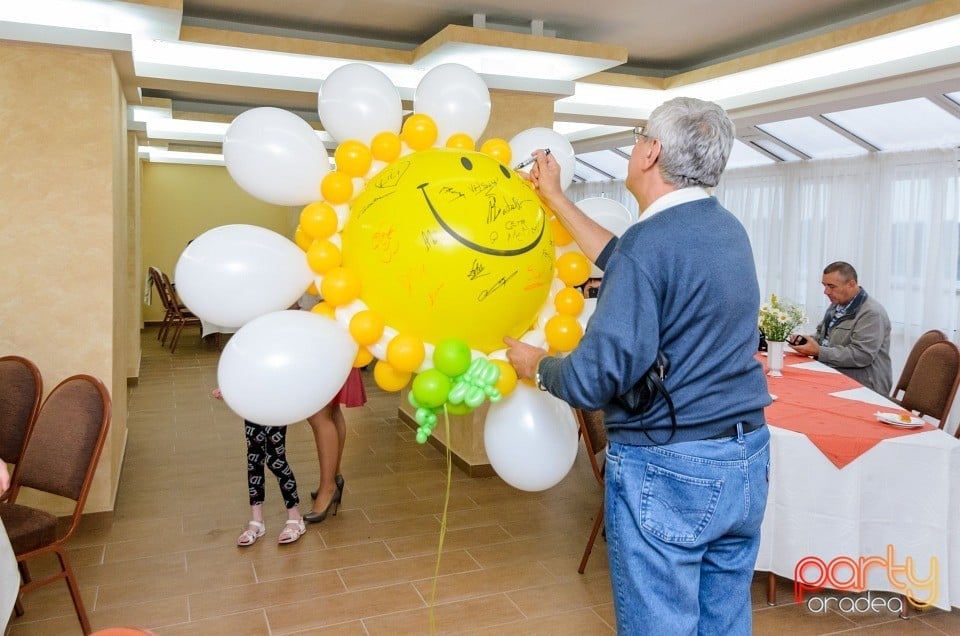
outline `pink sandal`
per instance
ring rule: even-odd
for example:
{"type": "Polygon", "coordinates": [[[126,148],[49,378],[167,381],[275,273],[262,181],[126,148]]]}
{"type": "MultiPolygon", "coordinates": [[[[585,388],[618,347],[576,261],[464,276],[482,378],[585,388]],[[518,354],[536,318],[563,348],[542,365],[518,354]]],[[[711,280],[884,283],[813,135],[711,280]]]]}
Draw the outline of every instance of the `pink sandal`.
{"type": "Polygon", "coordinates": [[[281,532],[278,539],[278,544],[288,544],[296,542],[305,532],[305,525],[302,519],[294,520],[292,519],[287,521],[284,528],[281,532]]]}
{"type": "Polygon", "coordinates": [[[252,520],[248,522],[248,528],[237,538],[237,545],[241,547],[247,547],[252,545],[257,542],[257,540],[265,534],[265,523],[252,520]]]}

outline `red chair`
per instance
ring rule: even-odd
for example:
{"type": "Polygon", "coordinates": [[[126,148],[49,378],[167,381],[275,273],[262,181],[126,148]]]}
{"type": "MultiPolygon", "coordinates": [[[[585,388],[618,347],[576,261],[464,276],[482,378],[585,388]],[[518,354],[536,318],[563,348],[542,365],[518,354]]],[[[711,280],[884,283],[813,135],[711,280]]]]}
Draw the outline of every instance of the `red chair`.
{"type": "Polygon", "coordinates": [[[960,382],[960,349],[949,340],[930,344],[919,357],[908,384],[901,399],[895,401],[907,409],[938,420],[940,429],[944,427],[960,382]]]}
{"type": "MultiPolygon", "coordinates": [[[[84,634],[90,634],[91,628],[65,545],[78,526],[104,444],[111,419],[111,402],[107,389],[99,379],[88,375],[75,375],[66,379],[53,389],[40,408],[37,418],[25,441],[23,452],[10,488],[8,501],[0,502],[0,517],[7,531],[21,574],[21,594],[61,579],[65,579],[84,634]],[[28,488],[74,500],[73,512],[67,520],[65,531],[60,535],[57,515],[35,507],[17,504],[17,498],[22,488],[28,488]],[[54,553],[59,561],[59,571],[37,580],[31,578],[28,566],[29,560],[54,553]]],[[[23,614],[23,608],[18,599],[15,609],[18,616],[23,614]]]]}
{"type": "Polygon", "coordinates": [[[900,376],[891,394],[891,398],[899,399],[909,383],[921,354],[931,345],[940,342],[949,340],[946,334],[939,330],[934,329],[926,332],[920,336],[912,348],[905,363],[900,376]]]}
{"type": "Polygon", "coordinates": [[[579,409],[573,409],[580,429],[580,435],[583,441],[595,477],[601,488],[601,502],[584,552],[578,570],[579,574],[583,574],[597,536],[603,523],[605,510],[604,491],[604,472],[605,464],[603,460],[607,442],[607,438],[604,421],[603,411],[586,411],[579,409]]]}
{"type": "Polygon", "coordinates": [[[38,368],[32,361],[20,356],[10,355],[0,357],[0,460],[15,466],[12,480],[16,478],[25,441],[37,417],[43,395],[43,387],[42,378],[38,368]]]}

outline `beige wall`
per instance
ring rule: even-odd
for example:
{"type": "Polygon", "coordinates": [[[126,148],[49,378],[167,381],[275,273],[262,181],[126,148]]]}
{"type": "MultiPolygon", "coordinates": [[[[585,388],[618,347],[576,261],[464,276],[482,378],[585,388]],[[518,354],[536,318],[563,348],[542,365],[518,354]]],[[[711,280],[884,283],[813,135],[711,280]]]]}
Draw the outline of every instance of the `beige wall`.
{"type": "Polygon", "coordinates": [[[124,301],[127,307],[126,349],[129,353],[127,361],[127,378],[137,378],[139,374],[141,354],[140,331],[143,325],[142,306],[143,288],[141,238],[141,163],[138,157],[138,140],[136,134],[127,132],[126,147],[126,163],[128,171],[127,188],[127,236],[126,241],[127,263],[126,297],[124,301]]]}
{"type": "Polygon", "coordinates": [[[125,328],[126,246],[126,184],[124,103],[112,57],[106,53],[2,42],[0,46],[0,129],[5,134],[0,168],[0,352],[20,354],[32,359],[42,371],[46,392],[72,373],[88,373],[103,379],[114,401],[112,427],[86,508],[88,512],[112,510],[126,430],[126,351],[119,337],[125,328]]]}
{"type": "MultiPolygon", "coordinates": [[[[141,204],[142,226],[142,265],[140,275],[142,285],[149,265],[157,267],[173,278],[176,263],[188,242],[209,229],[228,224],[248,224],[264,227],[292,239],[298,220],[300,209],[273,205],[255,199],[237,186],[224,167],[153,163],[143,162],[142,167],[142,195],[141,204]]],[[[162,321],[163,311],[158,296],[154,292],[151,297],[152,303],[143,307],[143,320],[147,322],[162,321]]]]}

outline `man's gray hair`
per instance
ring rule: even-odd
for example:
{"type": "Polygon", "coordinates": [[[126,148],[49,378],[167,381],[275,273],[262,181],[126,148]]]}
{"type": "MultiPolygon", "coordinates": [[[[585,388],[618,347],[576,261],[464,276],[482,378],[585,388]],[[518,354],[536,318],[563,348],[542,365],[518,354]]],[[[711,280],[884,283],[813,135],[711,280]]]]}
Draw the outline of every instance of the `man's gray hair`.
{"type": "Polygon", "coordinates": [[[681,188],[696,186],[712,187],[717,184],[729,158],[735,134],[735,126],[723,109],[716,104],[694,98],[678,97],[663,103],[652,112],[643,131],[645,136],[658,139],[662,144],[659,162],[661,174],[665,181],[681,188]]]}

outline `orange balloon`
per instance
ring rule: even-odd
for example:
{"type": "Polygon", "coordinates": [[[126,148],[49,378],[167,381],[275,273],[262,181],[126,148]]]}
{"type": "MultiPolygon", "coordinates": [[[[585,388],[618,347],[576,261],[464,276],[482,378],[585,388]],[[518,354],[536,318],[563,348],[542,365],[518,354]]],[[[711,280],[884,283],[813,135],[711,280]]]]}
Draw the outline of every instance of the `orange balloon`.
{"type": "Polygon", "coordinates": [[[302,227],[298,226],[295,231],[294,236],[294,241],[298,247],[305,251],[307,251],[314,240],[312,236],[305,232],[302,227]]]}
{"type": "Polygon", "coordinates": [[[566,287],[559,291],[554,298],[554,305],[558,313],[573,316],[578,316],[583,309],[585,302],[583,295],[579,290],[573,287],[566,287]]]}
{"type": "Polygon", "coordinates": [[[393,132],[387,131],[376,134],[371,142],[371,149],[373,157],[378,160],[389,163],[396,159],[400,154],[402,147],[400,136],[393,132]]]}
{"type": "Polygon", "coordinates": [[[332,207],[328,204],[323,202],[315,202],[308,205],[301,211],[299,227],[307,234],[316,239],[326,239],[333,235],[337,230],[338,224],[338,218],[336,213],[332,207]]]}
{"type": "Polygon", "coordinates": [[[556,246],[560,247],[568,245],[573,241],[573,238],[560,221],[555,216],[550,219],[550,226],[556,246]]]}
{"type": "Polygon", "coordinates": [[[556,262],[556,267],[557,275],[566,285],[571,287],[579,285],[583,283],[589,278],[591,270],[590,262],[585,255],[579,252],[567,252],[559,257],[556,262]]]}
{"type": "Polygon", "coordinates": [[[328,317],[332,319],[336,319],[335,312],[335,307],[329,303],[322,301],[312,307],[310,311],[314,313],[328,317]]]}
{"type": "Polygon", "coordinates": [[[417,336],[406,333],[400,333],[388,342],[386,353],[386,361],[398,371],[410,373],[416,370],[422,363],[425,357],[425,348],[422,340],[417,336]]]}
{"type": "Polygon", "coordinates": [[[400,137],[409,147],[415,150],[423,150],[432,147],[437,140],[438,130],[436,125],[432,118],[424,114],[417,113],[409,116],[403,124],[400,137]]]}
{"type": "Polygon", "coordinates": [[[373,354],[365,347],[360,347],[353,363],[353,367],[358,368],[368,365],[374,358],[373,354]]]}
{"type": "Polygon", "coordinates": [[[363,310],[355,314],[351,319],[349,325],[350,332],[354,339],[358,344],[366,346],[377,342],[383,334],[385,324],[383,317],[379,313],[372,310],[363,310]]]}
{"type": "Polygon", "coordinates": [[[387,391],[393,392],[401,390],[410,381],[412,373],[399,371],[386,362],[379,360],[374,367],[374,379],[378,386],[387,391]]]}
{"type": "Polygon", "coordinates": [[[559,352],[565,352],[570,351],[576,347],[582,337],[583,333],[582,329],[577,319],[573,316],[561,314],[556,314],[548,320],[544,328],[546,339],[551,348],[559,352]]]}
{"type": "Polygon", "coordinates": [[[322,275],[341,264],[342,256],[340,249],[329,240],[314,240],[307,252],[307,259],[309,267],[315,272],[322,275]]]}
{"type": "Polygon", "coordinates": [[[481,145],[481,152],[490,156],[497,160],[504,165],[509,165],[512,157],[512,150],[508,142],[501,138],[490,138],[481,145]]]}
{"type": "Polygon", "coordinates": [[[455,133],[447,139],[445,144],[447,148],[473,151],[475,148],[475,142],[472,137],[464,133],[455,133]]]}
{"type": "Polygon", "coordinates": [[[321,184],[321,194],[326,201],[334,205],[348,202],[353,195],[353,184],[351,176],[342,171],[336,170],[327,173],[323,178],[321,184]]]}
{"type": "Polygon", "coordinates": [[[325,301],[336,307],[348,304],[357,298],[360,294],[361,282],[359,276],[353,271],[341,267],[337,267],[325,272],[320,288],[321,295],[325,301]]]}
{"type": "Polygon", "coordinates": [[[370,169],[373,157],[371,150],[366,144],[356,140],[347,140],[339,144],[334,154],[334,159],[337,170],[341,171],[352,177],[364,177],[370,169]]]}
{"type": "Polygon", "coordinates": [[[510,363],[499,359],[489,361],[493,364],[498,367],[500,372],[499,377],[494,386],[500,393],[504,397],[508,395],[514,391],[518,382],[518,377],[516,371],[510,363]]]}

